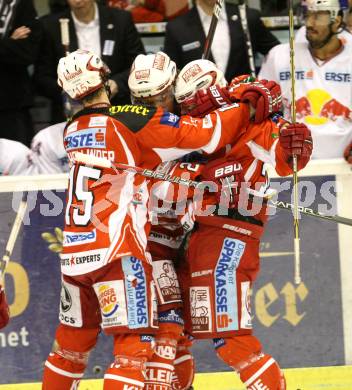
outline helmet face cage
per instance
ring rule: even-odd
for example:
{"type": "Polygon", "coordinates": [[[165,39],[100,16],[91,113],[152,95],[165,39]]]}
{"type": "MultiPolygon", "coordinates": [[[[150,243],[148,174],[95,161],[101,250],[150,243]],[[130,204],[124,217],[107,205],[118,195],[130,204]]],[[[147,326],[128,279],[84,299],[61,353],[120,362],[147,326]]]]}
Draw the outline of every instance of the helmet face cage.
{"type": "Polygon", "coordinates": [[[91,52],[82,50],[78,50],[60,59],[58,66],[58,83],[64,91],[69,95],[71,99],[80,100],[101,88],[107,81],[111,71],[109,69],[98,56],[91,52]]]}

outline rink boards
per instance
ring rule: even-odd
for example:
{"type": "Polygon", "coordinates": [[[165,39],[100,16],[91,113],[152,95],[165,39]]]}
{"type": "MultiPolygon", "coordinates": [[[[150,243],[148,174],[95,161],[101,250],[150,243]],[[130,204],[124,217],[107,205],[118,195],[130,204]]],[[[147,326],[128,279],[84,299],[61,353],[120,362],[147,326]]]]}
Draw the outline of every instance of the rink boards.
{"type": "MultiPolygon", "coordinates": [[[[305,368],[297,369],[284,369],[287,382],[287,390],[294,390],[298,389],[311,390],[352,390],[352,367],[346,366],[338,367],[305,368]]],[[[220,373],[196,374],[194,385],[195,390],[244,390],[243,386],[235,374],[231,372],[224,372],[220,373]]],[[[40,390],[42,385],[38,384],[4,385],[0,386],[0,390],[40,390]]],[[[81,382],[80,386],[80,390],[101,390],[102,386],[102,380],[86,380],[81,382]]]]}
{"type": "MultiPolygon", "coordinates": [[[[261,271],[252,296],[252,310],[255,326],[255,333],[263,343],[266,351],[274,356],[284,368],[342,366],[352,364],[352,287],[351,246],[352,228],[304,217],[301,222],[301,238],[302,284],[296,287],[293,282],[292,219],[290,213],[280,212],[271,218],[262,241],[261,250],[261,271]]],[[[0,256],[4,251],[22,189],[30,191],[30,224],[25,226],[17,241],[6,279],[6,288],[11,308],[11,324],[5,329],[0,331],[0,385],[6,383],[32,383],[40,381],[43,364],[51,347],[57,323],[60,292],[60,280],[58,254],[60,236],[55,228],[62,228],[63,214],[62,210],[67,182],[67,175],[56,175],[32,179],[0,177],[0,256]],[[51,243],[41,238],[44,232],[51,243]],[[49,216],[42,216],[43,212],[49,212],[49,216]]],[[[313,207],[325,202],[321,194],[324,183],[337,181],[339,185],[337,201],[332,199],[332,205],[341,216],[352,218],[352,205],[350,201],[352,184],[351,167],[341,161],[325,163],[319,160],[319,165],[311,164],[301,176],[300,182],[311,181],[317,190],[313,207]]],[[[211,341],[195,343],[193,350],[197,363],[197,371],[201,373],[222,372],[227,368],[217,359],[211,341]]],[[[112,344],[109,338],[101,337],[98,346],[92,354],[85,378],[99,379],[112,358],[112,344]]],[[[333,379],[346,381],[348,377],[343,366],[314,373],[316,371],[303,372],[304,380],[322,379],[322,372],[331,373],[333,379]]],[[[197,377],[198,388],[203,390],[203,382],[217,381],[215,375],[197,377]]],[[[232,374],[221,374],[221,383],[235,383],[232,374]]],[[[296,371],[287,370],[295,379],[302,370],[296,371]]],[[[281,195],[289,201],[290,190],[281,195]]],[[[324,387],[329,389],[352,388],[348,387],[324,387]]]]}

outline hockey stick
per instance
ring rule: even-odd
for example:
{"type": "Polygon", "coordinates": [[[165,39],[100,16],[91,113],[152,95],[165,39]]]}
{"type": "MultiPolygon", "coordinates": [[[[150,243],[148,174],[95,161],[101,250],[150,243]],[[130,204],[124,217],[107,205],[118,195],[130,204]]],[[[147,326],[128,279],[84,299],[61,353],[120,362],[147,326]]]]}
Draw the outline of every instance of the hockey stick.
{"type": "Polygon", "coordinates": [[[20,230],[27,206],[27,193],[25,193],[18,208],[15,220],[14,221],[7,244],[5,249],[5,253],[0,261],[0,285],[2,285],[6,269],[12,255],[12,252],[20,230]]]}
{"type": "MultiPolygon", "coordinates": [[[[296,284],[300,284],[301,280],[300,269],[300,246],[299,223],[298,200],[299,200],[298,191],[298,179],[297,156],[293,154],[293,179],[294,203],[293,201],[294,209],[294,276],[294,280],[296,284]]],[[[294,23],[293,4],[293,0],[289,0],[289,30],[290,52],[291,85],[291,93],[292,97],[291,108],[291,117],[292,123],[296,123],[296,106],[295,99],[296,95],[295,90],[295,69],[294,46],[294,23]]]]}
{"type": "Polygon", "coordinates": [[[183,185],[200,189],[204,187],[203,183],[191,180],[185,179],[181,177],[177,176],[172,176],[168,174],[149,169],[145,169],[120,163],[114,163],[107,159],[102,158],[89,155],[78,152],[74,155],[75,162],[96,166],[103,168],[113,168],[111,169],[126,171],[139,174],[147,178],[156,179],[173,183],[183,185]]]}
{"type": "Polygon", "coordinates": [[[253,49],[252,46],[250,32],[248,27],[248,23],[246,5],[246,1],[244,0],[240,0],[238,5],[240,18],[241,23],[245,38],[247,50],[248,59],[250,68],[251,74],[252,77],[256,77],[253,49]]]}
{"type": "MultiPolygon", "coordinates": [[[[118,170],[128,171],[128,172],[140,174],[145,177],[151,178],[196,188],[201,189],[210,187],[200,182],[184,179],[178,176],[173,176],[155,171],[141,168],[124,164],[114,163],[109,160],[77,152],[74,157],[75,161],[82,164],[97,166],[103,168],[112,168],[118,170]]],[[[337,223],[346,224],[344,225],[352,226],[352,219],[336,216],[338,215],[328,216],[309,208],[304,207],[300,207],[300,213],[309,216],[331,221],[337,223]]],[[[288,211],[292,211],[293,207],[291,203],[280,201],[275,201],[269,200],[267,204],[271,207],[274,207],[288,211]]]]}
{"type": "Polygon", "coordinates": [[[70,42],[69,35],[69,29],[68,27],[69,23],[69,19],[67,18],[61,18],[59,19],[60,25],[61,39],[61,43],[63,47],[65,55],[66,57],[69,53],[69,46],[70,42]]]}
{"type": "MultiPolygon", "coordinates": [[[[329,216],[321,213],[317,211],[306,207],[301,206],[299,207],[298,208],[300,213],[305,215],[322,219],[337,223],[343,224],[348,226],[352,226],[352,219],[347,218],[338,216],[338,215],[329,216]]],[[[268,203],[269,206],[281,209],[288,211],[290,211],[294,210],[294,205],[290,203],[281,201],[275,201],[269,200],[268,203]]]]}
{"type": "Polygon", "coordinates": [[[206,38],[203,55],[202,54],[202,59],[209,59],[210,54],[210,50],[213,40],[218,21],[224,2],[224,0],[216,0],[216,2],[213,9],[213,13],[208,33],[206,38]]]}

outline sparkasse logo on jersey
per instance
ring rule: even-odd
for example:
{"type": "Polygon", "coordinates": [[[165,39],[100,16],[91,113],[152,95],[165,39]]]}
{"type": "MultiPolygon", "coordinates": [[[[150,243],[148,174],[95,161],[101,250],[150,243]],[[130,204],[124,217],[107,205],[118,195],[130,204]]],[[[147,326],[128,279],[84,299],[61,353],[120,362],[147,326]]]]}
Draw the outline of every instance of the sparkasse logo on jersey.
{"type": "Polygon", "coordinates": [[[216,317],[216,324],[217,330],[222,331],[238,330],[237,296],[236,275],[236,268],[237,268],[244,251],[246,244],[242,241],[226,237],[223,242],[223,244],[218,261],[216,266],[215,273],[216,317]]]}

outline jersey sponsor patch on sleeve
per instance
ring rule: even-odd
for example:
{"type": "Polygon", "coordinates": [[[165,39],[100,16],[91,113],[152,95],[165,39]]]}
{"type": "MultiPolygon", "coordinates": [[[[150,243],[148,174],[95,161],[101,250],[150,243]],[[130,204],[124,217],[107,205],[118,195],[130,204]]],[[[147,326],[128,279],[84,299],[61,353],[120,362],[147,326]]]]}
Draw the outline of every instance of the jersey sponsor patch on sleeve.
{"type": "Polygon", "coordinates": [[[167,125],[169,126],[178,128],[179,126],[179,122],[180,118],[176,115],[172,113],[168,112],[164,112],[160,120],[160,124],[167,125]]]}

